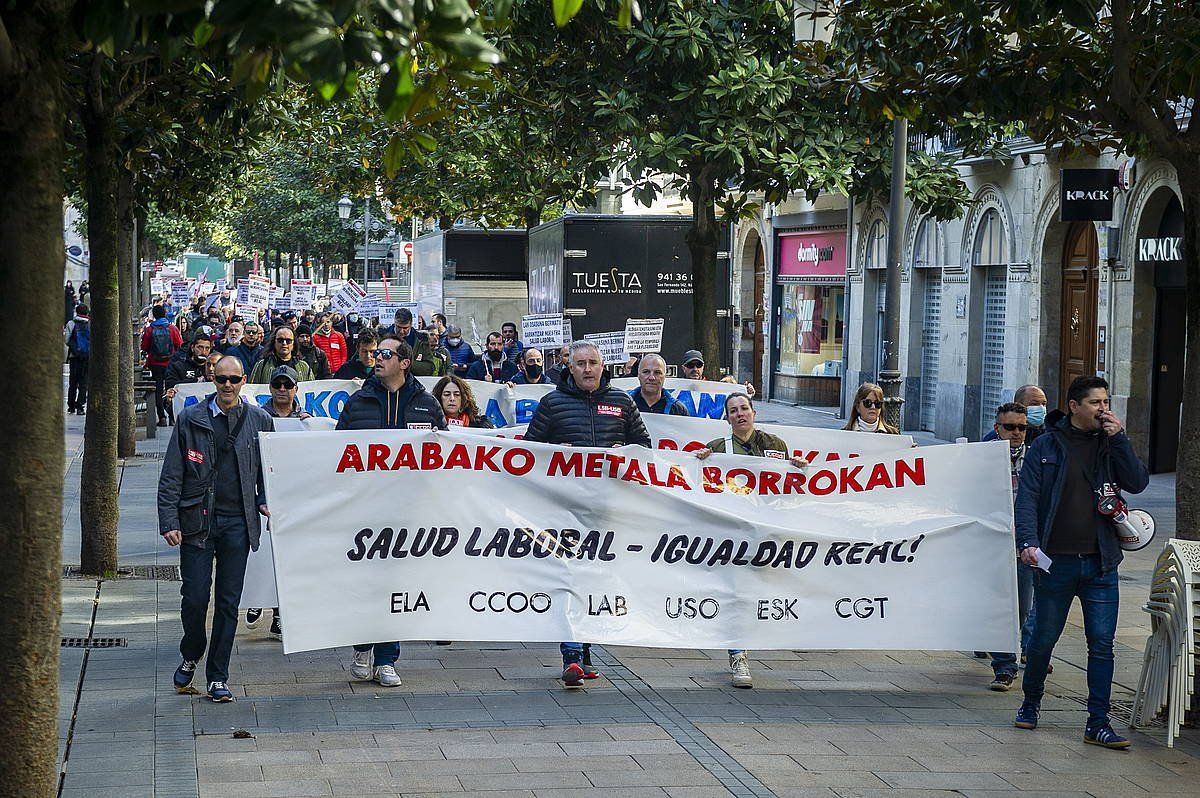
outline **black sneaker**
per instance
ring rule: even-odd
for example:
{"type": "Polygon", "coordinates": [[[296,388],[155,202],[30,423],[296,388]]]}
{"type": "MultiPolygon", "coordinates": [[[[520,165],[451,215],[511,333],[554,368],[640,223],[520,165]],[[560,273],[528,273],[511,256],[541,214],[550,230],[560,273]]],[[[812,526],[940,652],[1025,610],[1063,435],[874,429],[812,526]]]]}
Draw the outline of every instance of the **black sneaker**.
{"type": "Polygon", "coordinates": [[[173,683],[177,690],[182,690],[188,687],[192,682],[198,661],[183,660],[174,673],[173,683]]]}
{"type": "Polygon", "coordinates": [[[1128,749],[1131,745],[1131,741],[1118,735],[1108,722],[1103,725],[1092,728],[1085,728],[1084,739],[1085,743],[1118,750],[1128,749]]]}
{"type": "Polygon", "coordinates": [[[209,683],[208,694],[211,700],[215,703],[225,703],[233,701],[233,694],[228,688],[225,682],[216,681],[209,683]]]}
{"type": "Polygon", "coordinates": [[[282,637],[281,622],[279,614],[275,614],[272,620],[269,631],[270,636],[281,641],[282,637]]]}
{"type": "Polygon", "coordinates": [[[263,608],[247,608],[245,618],[247,627],[251,629],[255,628],[261,619],[263,612],[263,608]]]}
{"type": "Polygon", "coordinates": [[[1037,728],[1040,712],[1040,704],[1028,700],[1024,700],[1018,712],[1014,721],[1014,727],[1031,730],[1037,728]]]}
{"type": "Polygon", "coordinates": [[[994,678],[990,685],[990,689],[994,691],[1005,692],[1011,689],[1014,682],[1014,676],[1006,673],[998,673],[994,678]]]}

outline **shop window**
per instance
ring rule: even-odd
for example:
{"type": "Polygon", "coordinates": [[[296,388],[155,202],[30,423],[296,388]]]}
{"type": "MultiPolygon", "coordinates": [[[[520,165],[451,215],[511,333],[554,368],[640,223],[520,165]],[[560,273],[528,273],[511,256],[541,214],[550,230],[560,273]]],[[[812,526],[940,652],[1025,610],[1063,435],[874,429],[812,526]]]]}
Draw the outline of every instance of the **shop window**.
{"type": "Polygon", "coordinates": [[[845,318],[844,287],[800,284],[781,285],[781,331],[779,361],[779,373],[790,376],[829,375],[837,374],[841,362],[845,318]]]}
{"type": "Polygon", "coordinates": [[[1006,251],[1007,247],[1003,225],[998,210],[990,207],[983,215],[976,230],[973,258],[974,265],[979,266],[1002,265],[1007,263],[1006,251]]]}

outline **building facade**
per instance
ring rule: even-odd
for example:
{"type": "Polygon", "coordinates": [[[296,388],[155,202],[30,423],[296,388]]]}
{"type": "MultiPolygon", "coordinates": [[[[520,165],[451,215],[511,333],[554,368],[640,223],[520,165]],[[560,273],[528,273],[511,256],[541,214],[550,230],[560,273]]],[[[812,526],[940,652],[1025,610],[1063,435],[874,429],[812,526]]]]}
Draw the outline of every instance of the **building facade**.
{"type": "MultiPolygon", "coordinates": [[[[1080,374],[1098,374],[1110,382],[1114,411],[1124,419],[1137,451],[1157,472],[1174,470],[1182,392],[1184,321],[1181,206],[1176,175],[1164,162],[1140,162],[1119,153],[1066,163],[1043,147],[1015,142],[1010,160],[965,160],[959,167],[974,199],[960,219],[941,223],[907,206],[904,212],[900,358],[904,384],[904,427],[931,431],[942,440],[965,436],[975,441],[990,428],[996,407],[1027,382],[1041,385],[1053,406],[1065,409],[1067,385],[1080,374]],[[1062,168],[1117,169],[1112,221],[1063,222],[1059,219],[1062,168]]],[[[887,208],[874,206],[854,210],[854,241],[848,273],[847,383],[877,380],[883,325],[887,208]]]]}

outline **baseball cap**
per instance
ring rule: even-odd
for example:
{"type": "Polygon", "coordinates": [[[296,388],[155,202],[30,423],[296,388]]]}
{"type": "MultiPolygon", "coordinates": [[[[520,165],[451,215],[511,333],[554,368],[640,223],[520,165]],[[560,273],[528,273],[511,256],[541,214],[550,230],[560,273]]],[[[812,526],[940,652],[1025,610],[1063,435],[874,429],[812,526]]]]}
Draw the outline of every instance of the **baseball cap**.
{"type": "Polygon", "coordinates": [[[214,333],[213,328],[207,325],[201,325],[196,328],[195,337],[212,337],[214,333]]]}
{"type": "Polygon", "coordinates": [[[290,366],[284,365],[280,365],[273,370],[270,375],[269,382],[273,382],[280,377],[286,377],[297,385],[299,381],[299,376],[296,370],[290,366]]]}
{"type": "Polygon", "coordinates": [[[686,365],[687,364],[694,361],[698,361],[703,366],[705,362],[703,356],[700,351],[692,349],[685,352],[683,358],[682,363],[686,365]]]}

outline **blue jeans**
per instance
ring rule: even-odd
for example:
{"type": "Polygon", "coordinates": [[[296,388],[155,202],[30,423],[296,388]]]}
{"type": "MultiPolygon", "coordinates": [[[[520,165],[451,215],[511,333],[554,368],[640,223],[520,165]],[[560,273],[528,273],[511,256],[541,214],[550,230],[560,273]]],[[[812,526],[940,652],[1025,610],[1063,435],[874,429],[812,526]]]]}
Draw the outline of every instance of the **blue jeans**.
{"type": "Polygon", "coordinates": [[[1107,723],[1114,667],[1113,646],[1119,606],[1118,572],[1115,568],[1106,574],[1101,572],[1099,554],[1082,557],[1063,555],[1054,559],[1050,573],[1035,572],[1034,622],[1023,683],[1025,701],[1040,703],[1043,696],[1047,670],[1054,647],[1062,633],[1073,600],[1078,597],[1081,604],[1088,650],[1087,670],[1089,729],[1107,723]]]}
{"type": "Polygon", "coordinates": [[[197,661],[204,655],[207,641],[206,682],[228,682],[228,668],[238,621],[239,609],[250,545],[245,519],[242,515],[232,516],[217,514],[212,519],[209,535],[202,547],[185,542],[180,544],[181,602],[181,618],[184,632],[180,645],[181,656],[186,660],[197,661]],[[205,628],[210,592],[215,600],[211,641],[206,640],[205,628]],[[215,564],[215,587],[213,582],[214,560],[215,564]]]}
{"type": "MultiPolygon", "coordinates": [[[[1020,640],[1021,653],[1027,653],[1032,627],[1032,613],[1034,586],[1034,568],[1017,562],[1018,623],[1021,631],[1020,640]]],[[[995,675],[1007,674],[1014,677],[1018,670],[1018,661],[1016,653],[994,653],[992,655],[992,667],[995,675]]]]}
{"type": "Polygon", "coordinates": [[[353,647],[356,652],[362,652],[374,649],[373,660],[374,667],[378,667],[388,665],[394,665],[400,654],[400,642],[383,642],[371,644],[354,645],[353,647]]]}

